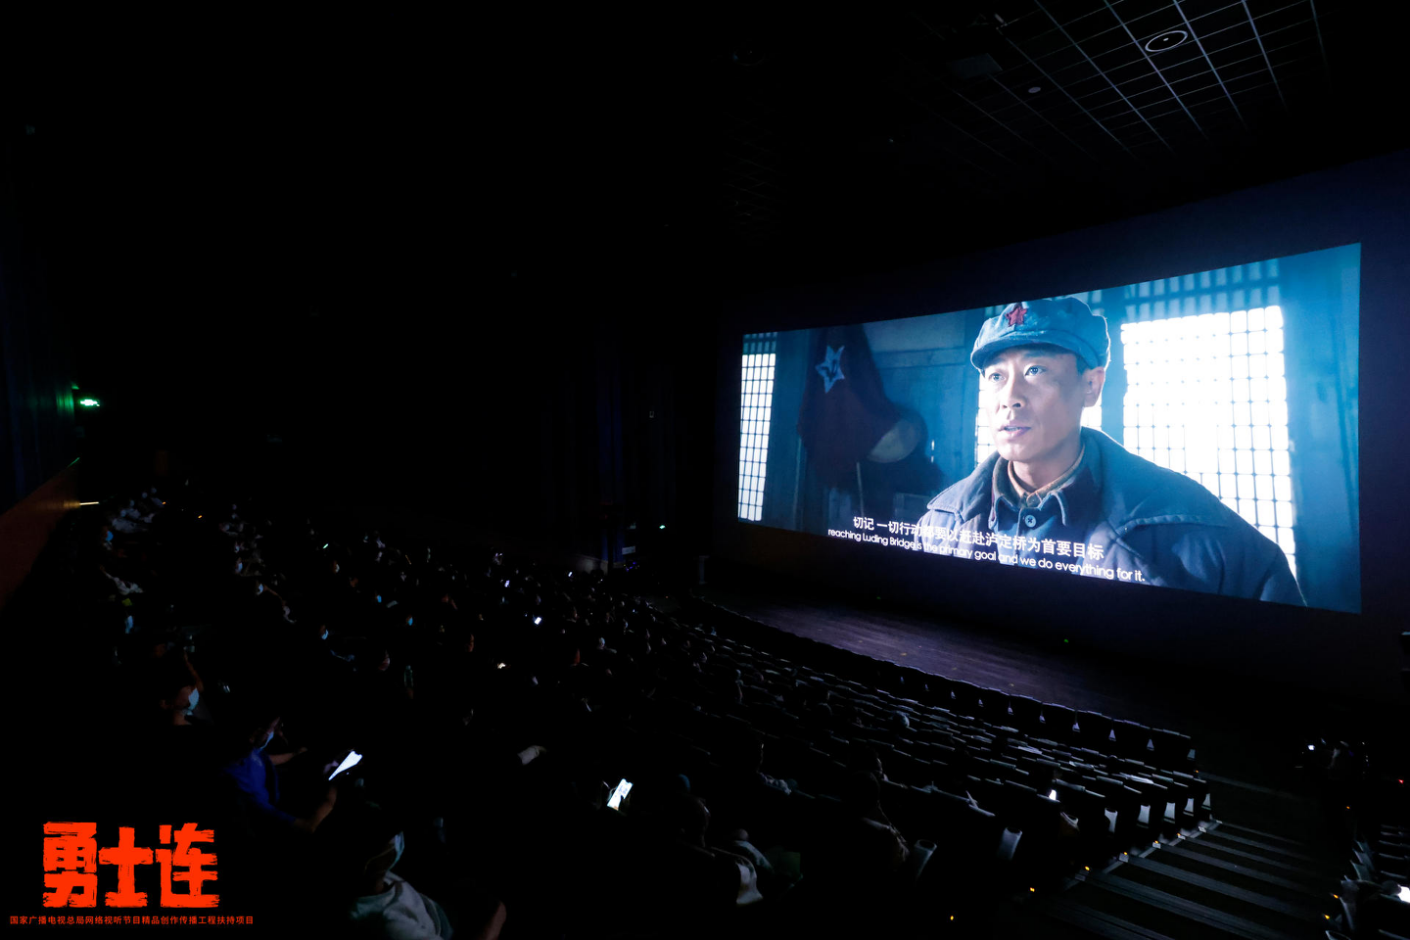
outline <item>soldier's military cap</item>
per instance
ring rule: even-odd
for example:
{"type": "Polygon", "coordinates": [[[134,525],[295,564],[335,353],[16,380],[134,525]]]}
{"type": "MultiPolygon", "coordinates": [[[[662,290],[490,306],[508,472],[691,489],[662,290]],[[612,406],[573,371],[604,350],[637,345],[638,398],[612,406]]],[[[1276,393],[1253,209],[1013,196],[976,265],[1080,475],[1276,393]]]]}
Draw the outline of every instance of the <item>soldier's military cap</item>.
{"type": "Polygon", "coordinates": [[[1084,368],[1106,367],[1110,357],[1110,341],[1106,319],[1095,313],[1082,301],[1072,296],[1052,300],[1036,300],[1012,304],[999,314],[985,321],[973,347],[970,361],[980,372],[990,357],[1004,350],[1019,346],[1037,344],[1051,344],[1073,352],[1084,368]]]}

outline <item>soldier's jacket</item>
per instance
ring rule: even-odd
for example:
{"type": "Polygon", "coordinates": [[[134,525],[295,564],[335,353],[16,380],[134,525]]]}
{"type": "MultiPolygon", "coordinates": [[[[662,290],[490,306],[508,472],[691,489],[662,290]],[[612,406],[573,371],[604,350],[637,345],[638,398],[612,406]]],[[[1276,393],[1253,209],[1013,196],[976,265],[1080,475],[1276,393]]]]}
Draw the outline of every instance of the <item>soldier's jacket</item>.
{"type": "Polygon", "coordinates": [[[995,488],[995,471],[1008,472],[995,451],[969,475],[932,499],[918,524],[916,538],[924,551],[966,557],[992,555],[998,563],[1033,566],[1116,581],[1116,569],[1139,573],[1145,583],[1223,595],[1306,605],[1282,549],[1194,480],[1131,453],[1102,431],[1083,427],[1084,457],[1073,479],[1032,506],[1017,506],[995,488]]]}

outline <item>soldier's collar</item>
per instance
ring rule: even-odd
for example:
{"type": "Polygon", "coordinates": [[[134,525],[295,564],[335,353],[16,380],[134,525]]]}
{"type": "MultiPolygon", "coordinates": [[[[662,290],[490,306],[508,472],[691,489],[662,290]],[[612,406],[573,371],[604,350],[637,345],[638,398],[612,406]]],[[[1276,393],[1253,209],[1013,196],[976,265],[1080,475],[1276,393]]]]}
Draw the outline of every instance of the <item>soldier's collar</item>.
{"type": "Polygon", "coordinates": [[[1001,500],[1010,508],[1017,512],[1025,508],[1042,508],[1050,497],[1057,501],[1063,526],[1069,525],[1073,519],[1082,517],[1085,511],[1100,501],[1101,458],[1098,447],[1088,445],[1088,434],[1083,429],[1081,450],[1075,464],[1059,478],[1026,498],[1020,495],[1011,475],[1009,461],[999,457],[994,467],[992,478],[991,528],[997,524],[997,505],[1001,500]]]}
{"type": "Polygon", "coordinates": [[[1077,472],[1085,456],[1086,446],[1079,436],[1079,454],[1070,467],[1056,479],[1034,491],[1026,490],[1016,475],[1011,462],[1007,462],[1007,483],[1012,497],[1017,501],[1032,507],[1039,506],[1047,495],[1060,489],[1068,483],[1077,472]]]}

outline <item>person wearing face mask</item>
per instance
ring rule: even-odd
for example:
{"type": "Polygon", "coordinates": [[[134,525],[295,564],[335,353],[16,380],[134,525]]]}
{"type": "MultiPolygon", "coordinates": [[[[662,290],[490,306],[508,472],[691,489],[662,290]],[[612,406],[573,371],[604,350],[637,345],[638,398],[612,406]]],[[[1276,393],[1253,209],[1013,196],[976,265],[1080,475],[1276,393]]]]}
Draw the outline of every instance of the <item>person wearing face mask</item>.
{"type": "Polygon", "coordinates": [[[246,600],[250,617],[260,623],[271,624],[283,621],[286,602],[265,578],[256,577],[245,583],[244,589],[249,592],[246,600]]]}
{"type": "Polygon", "coordinates": [[[319,614],[306,618],[297,618],[289,623],[281,625],[280,629],[287,631],[289,662],[308,665],[319,676],[341,675],[345,671],[337,661],[343,658],[335,647],[336,639],[330,630],[325,616],[319,614]]]}
{"type": "Polygon", "coordinates": [[[201,700],[200,681],[188,664],[172,650],[166,650],[159,658],[133,664],[140,678],[144,719],[134,730],[134,737],[125,744],[140,755],[124,777],[124,784],[130,788],[123,802],[137,816],[177,815],[196,818],[209,811],[208,798],[211,789],[208,777],[214,765],[216,736],[212,724],[193,716],[201,700]]]}
{"type": "Polygon", "coordinates": [[[282,718],[272,706],[257,704],[243,707],[244,717],[236,719],[236,726],[248,729],[235,735],[230,742],[229,757],[220,769],[220,775],[228,790],[233,792],[238,802],[253,818],[273,827],[311,833],[317,830],[333,809],[337,798],[337,787],[331,784],[326,786],[312,812],[300,818],[281,807],[281,788],[275,762],[266,751],[282,725],[282,718]]]}
{"type": "Polygon", "coordinates": [[[330,629],[326,618],[315,618],[310,628],[305,629],[304,635],[311,638],[310,643],[312,652],[311,659],[318,661],[325,661],[332,657],[346,661],[351,661],[352,655],[341,648],[341,644],[330,629]]]}
{"type": "Polygon", "coordinates": [[[332,860],[344,871],[344,882],[350,898],[344,911],[352,936],[398,940],[416,938],[472,937],[478,940],[494,940],[499,937],[508,913],[503,904],[488,896],[473,899],[480,902],[464,908],[464,914],[453,918],[442,905],[418,891],[395,870],[405,850],[405,836],[392,816],[375,804],[366,803],[352,812],[328,833],[332,860]]]}
{"type": "Polygon", "coordinates": [[[193,684],[183,686],[166,699],[160,701],[158,705],[166,711],[170,725],[180,727],[192,727],[193,723],[189,719],[194,713],[199,700],[200,693],[193,684]]]}
{"type": "Polygon", "coordinates": [[[206,724],[199,719],[192,720],[201,696],[204,685],[185,651],[165,650],[150,667],[152,671],[154,696],[160,715],[160,726],[175,728],[207,728],[206,724]]]}

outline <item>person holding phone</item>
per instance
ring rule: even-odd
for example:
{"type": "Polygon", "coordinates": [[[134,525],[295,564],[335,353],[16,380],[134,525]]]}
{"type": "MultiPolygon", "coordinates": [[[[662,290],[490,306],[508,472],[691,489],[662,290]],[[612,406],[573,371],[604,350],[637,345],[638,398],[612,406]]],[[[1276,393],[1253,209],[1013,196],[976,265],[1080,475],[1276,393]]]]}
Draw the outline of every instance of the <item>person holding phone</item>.
{"type": "Polygon", "coordinates": [[[234,749],[237,755],[223,765],[220,772],[227,784],[235,790],[242,804],[265,821],[312,834],[331,813],[337,799],[337,787],[331,783],[327,786],[311,812],[300,818],[280,807],[281,795],[279,778],[274,763],[266,749],[277,733],[282,723],[282,717],[267,707],[250,710],[239,724],[249,729],[236,737],[234,749]]]}

